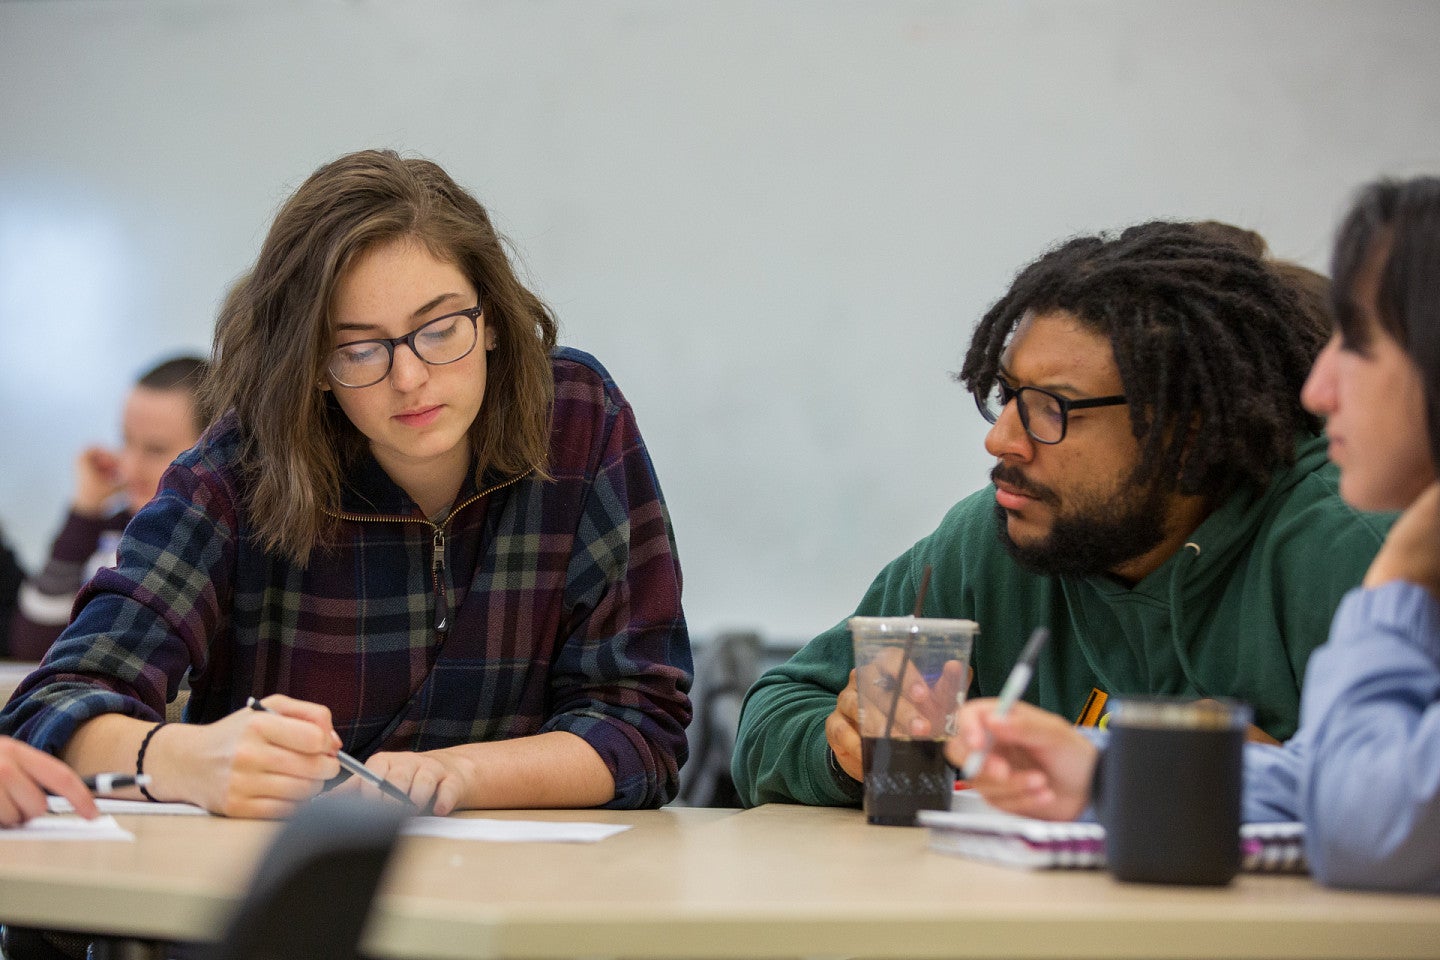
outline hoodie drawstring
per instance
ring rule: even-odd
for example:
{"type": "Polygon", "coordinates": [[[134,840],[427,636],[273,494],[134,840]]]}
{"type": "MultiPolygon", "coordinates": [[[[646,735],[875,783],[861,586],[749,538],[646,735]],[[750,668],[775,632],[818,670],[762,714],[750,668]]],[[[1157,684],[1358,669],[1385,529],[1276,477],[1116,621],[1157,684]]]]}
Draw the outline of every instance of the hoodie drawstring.
{"type": "Polygon", "coordinates": [[[1191,565],[1197,562],[1202,553],[1201,546],[1191,541],[1184,544],[1170,577],[1169,586],[1169,596],[1171,616],[1171,640],[1173,649],[1184,676],[1197,692],[1199,697],[1210,697],[1209,693],[1199,681],[1187,651],[1181,632],[1184,624],[1183,597],[1182,587],[1185,573],[1191,565]]]}

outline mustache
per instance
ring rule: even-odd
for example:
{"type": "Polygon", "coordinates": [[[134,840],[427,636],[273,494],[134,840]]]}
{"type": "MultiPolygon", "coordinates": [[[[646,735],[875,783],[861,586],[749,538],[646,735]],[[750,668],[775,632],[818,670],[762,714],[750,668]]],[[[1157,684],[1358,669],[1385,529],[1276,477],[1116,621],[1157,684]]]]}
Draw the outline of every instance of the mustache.
{"type": "Polygon", "coordinates": [[[1001,483],[1023,494],[1045,503],[1053,505],[1058,502],[1058,498],[1052,489],[1028,480],[1018,467],[1003,463],[997,463],[990,473],[991,483],[1001,483]]]}

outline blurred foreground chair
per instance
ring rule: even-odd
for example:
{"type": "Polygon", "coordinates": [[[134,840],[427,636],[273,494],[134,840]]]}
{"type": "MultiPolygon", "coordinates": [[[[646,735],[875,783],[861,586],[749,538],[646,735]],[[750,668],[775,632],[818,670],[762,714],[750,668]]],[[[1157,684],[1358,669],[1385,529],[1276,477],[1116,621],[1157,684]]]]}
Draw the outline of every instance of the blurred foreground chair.
{"type": "Polygon", "coordinates": [[[365,923],[407,812],[397,804],[346,797],[323,798],[306,806],[283,827],[263,858],[244,900],[230,919],[219,941],[194,952],[202,960],[355,960],[365,923]]]}
{"type": "Polygon", "coordinates": [[[177,944],[105,938],[23,928],[4,927],[3,956],[9,960],[356,960],[365,922],[407,813],[399,804],[346,797],[322,798],[303,807],[281,829],[263,857],[246,894],[215,943],[177,944]]]}

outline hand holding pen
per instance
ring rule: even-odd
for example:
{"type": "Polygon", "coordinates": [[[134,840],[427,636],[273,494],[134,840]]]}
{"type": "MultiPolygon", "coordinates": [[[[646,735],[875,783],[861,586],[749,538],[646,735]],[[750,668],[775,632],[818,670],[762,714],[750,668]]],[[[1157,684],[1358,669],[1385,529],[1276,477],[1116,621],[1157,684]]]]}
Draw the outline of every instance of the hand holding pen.
{"type": "Polygon", "coordinates": [[[298,805],[320,793],[342,770],[335,756],[341,745],[326,706],[277,694],[266,698],[265,712],[243,707],[209,724],[172,723],[161,726],[140,724],[146,750],[141,771],[152,778],[148,791],[156,800],[194,803],[220,815],[239,818],[278,819],[292,815],[298,805]]]}
{"type": "Polygon", "coordinates": [[[1090,802],[1090,794],[1098,753],[1096,746],[1067,719],[1025,702],[1017,702],[1001,717],[996,699],[978,699],[965,703],[959,715],[959,734],[946,745],[946,756],[953,763],[962,763],[988,743],[987,759],[970,784],[990,805],[1009,813],[1050,820],[1071,820],[1082,814],[1090,802]]]}
{"type": "MultiPolygon", "coordinates": [[[[1004,718],[1027,689],[1040,653],[1049,638],[1049,630],[1042,626],[1034,630],[1007,678],[996,704],[993,717],[1004,718]]],[[[962,777],[967,780],[975,779],[982,767],[993,741],[988,735],[985,746],[967,756],[962,769],[962,777]]]]}
{"type": "MultiPolygon", "coordinates": [[[[405,792],[369,769],[360,761],[341,750],[336,750],[336,759],[342,769],[380,790],[384,795],[400,802],[407,807],[414,809],[416,805],[405,792]]],[[[254,697],[249,697],[246,706],[255,711],[269,713],[275,712],[254,697]]]]}

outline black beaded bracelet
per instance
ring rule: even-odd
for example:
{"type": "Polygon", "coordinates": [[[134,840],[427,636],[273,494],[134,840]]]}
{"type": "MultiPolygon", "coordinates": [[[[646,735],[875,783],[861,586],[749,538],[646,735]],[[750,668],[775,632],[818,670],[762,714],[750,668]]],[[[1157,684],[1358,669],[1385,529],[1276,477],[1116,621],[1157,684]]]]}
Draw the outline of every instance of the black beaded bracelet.
{"type": "MultiPolygon", "coordinates": [[[[139,748],[136,761],[136,773],[137,777],[144,774],[143,766],[146,753],[152,738],[159,729],[167,725],[168,721],[161,721],[153,726],[144,737],[139,748]]],[[[146,786],[141,785],[139,789],[142,795],[151,802],[159,802],[148,790],[146,786]]]]}

